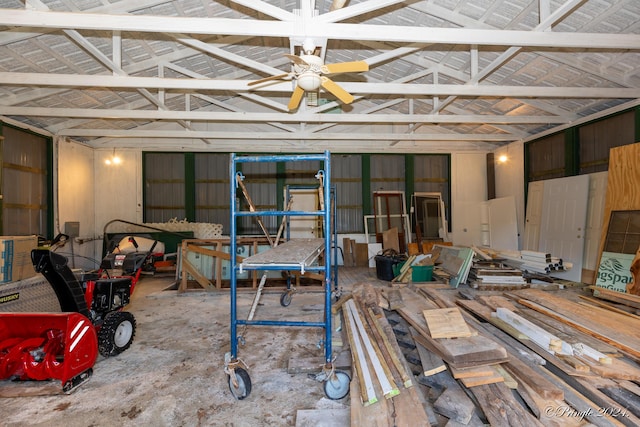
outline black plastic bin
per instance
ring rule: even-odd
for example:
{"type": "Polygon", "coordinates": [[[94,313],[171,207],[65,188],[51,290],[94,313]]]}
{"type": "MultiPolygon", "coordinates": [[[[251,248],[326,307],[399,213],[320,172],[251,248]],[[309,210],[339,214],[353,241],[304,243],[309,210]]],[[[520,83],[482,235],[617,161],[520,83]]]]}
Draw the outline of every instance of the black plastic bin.
{"type": "Polygon", "coordinates": [[[393,267],[396,265],[405,261],[405,258],[401,256],[394,256],[376,255],[374,259],[376,266],[376,275],[378,279],[387,281],[391,281],[395,276],[393,267]]]}

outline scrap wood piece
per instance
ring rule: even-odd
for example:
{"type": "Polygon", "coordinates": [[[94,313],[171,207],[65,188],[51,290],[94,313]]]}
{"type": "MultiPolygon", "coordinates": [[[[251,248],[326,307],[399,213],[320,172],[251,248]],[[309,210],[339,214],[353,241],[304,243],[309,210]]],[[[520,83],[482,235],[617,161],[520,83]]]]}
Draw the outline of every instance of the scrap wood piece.
{"type": "Polygon", "coordinates": [[[494,311],[499,307],[508,309],[513,312],[518,312],[518,308],[507,298],[503,296],[499,295],[479,295],[475,298],[494,311]]]}
{"type": "Polygon", "coordinates": [[[587,302],[581,302],[580,304],[584,306],[589,307],[597,308],[615,312],[621,314],[640,320],[640,316],[634,313],[637,311],[631,307],[625,305],[617,304],[615,305],[612,303],[583,295],[579,295],[579,299],[580,298],[587,302]]]}
{"type": "Polygon", "coordinates": [[[398,289],[392,288],[382,288],[379,293],[388,302],[387,307],[388,310],[395,310],[404,306],[404,302],[402,301],[402,297],[398,289]]]}
{"type": "Polygon", "coordinates": [[[390,398],[400,393],[399,389],[392,384],[389,378],[391,375],[388,367],[385,361],[378,356],[379,350],[374,349],[374,344],[367,333],[357,308],[353,300],[350,300],[345,303],[345,307],[356,327],[356,331],[362,341],[366,354],[374,369],[375,374],[382,389],[383,394],[386,398],[390,398]]]}
{"type": "Polygon", "coordinates": [[[496,316],[527,336],[534,342],[544,349],[550,352],[569,355],[573,355],[573,350],[570,345],[554,335],[530,321],[515,313],[499,306],[496,311],[496,316]]]}
{"type": "Polygon", "coordinates": [[[418,332],[416,341],[442,358],[449,364],[458,367],[500,363],[505,361],[509,358],[504,348],[488,337],[478,335],[453,339],[433,339],[430,335],[422,311],[429,308],[438,308],[414,292],[406,288],[401,290],[406,307],[396,311],[418,332]]]}
{"type": "Polygon", "coordinates": [[[448,338],[469,337],[473,335],[472,332],[464,320],[458,308],[443,308],[439,309],[431,309],[423,310],[423,314],[430,334],[432,338],[448,338]]]}
{"type": "Polygon", "coordinates": [[[631,294],[624,293],[600,287],[594,286],[587,287],[592,291],[594,297],[618,303],[623,304],[640,310],[640,296],[631,294]]]}
{"type": "Polygon", "coordinates": [[[634,365],[627,363],[624,359],[612,358],[610,364],[603,364],[596,362],[590,358],[578,355],[576,358],[588,366],[590,370],[604,378],[616,379],[634,381],[640,381],[640,369],[634,365]]]}
{"type": "Polygon", "coordinates": [[[585,421],[580,416],[576,416],[575,409],[571,408],[564,400],[557,400],[545,398],[541,396],[526,383],[520,383],[517,392],[535,416],[547,427],[580,427],[585,425],[585,421]]]}
{"type": "MultiPolygon", "coordinates": [[[[527,358],[537,364],[546,364],[548,362],[569,375],[576,376],[593,376],[594,374],[590,372],[580,372],[560,359],[554,354],[547,351],[532,341],[527,336],[523,339],[519,337],[518,333],[512,334],[509,328],[501,329],[500,323],[494,323],[490,317],[485,317],[481,311],[474,311],[478,316],[487,321],[490,325],[483,326],[477,325],[467,316],[467,321],[471,323],[476,329],[483,330],[488,330],[495,327],[495,332],[489,334],[500,342],[505,343],[505,339],[515,339],[517,344],[525,347],[535,352],[527,355],[527,358]],[[544,363],[532,360],[535,355],[539,359],[544,360],[544,363]],[[503,334],[503,338],[498,338],[498,334],[503,334]]],[[[459,301],[462,306],[473,305],[474,301],[459,301]]]]}
{"type": "Polygon", "coordinates": [[[440,414],[452,420],[465,425],[469,424],[475,412],[476,405],[470,400],[465,392],[460,388],[447,388],[435,401],[433,405],[435,410],[440,414]]]}
{"type": "Polygon", "coordinates": [[[379,319],[371,309],[372,308],[366,308],[365,317],[371,328],[372,333],[380,346],[381,352],[384,356],[385,360],[390,361],[389,366],[391,368],[394,378],[398,377],[401,379],[400,383],[406,388],[413,386],[412,380],[400,362],[398,354],[392,346],[390,341],[386,335],[380,324],[379,319]]]}
{"type": "Polygon", "coordinates": [[[210,281],[191,264],[186,258],[182,258],[182,266],[183,274],[182,278],[184,283],[184,288],[181,283],[181,290],[186,290],[186,283],[188,275],[192,276],[201,287],[205,289],[211,289],[216,288],[211,281],[210,281]]]}
{"type": "Polygon", "coordinates": [[[495,371],[493,371],[490,375],[474,377],[461,378],[460,380],[466,388],[470,388],[484,385],[500,383],[504,383],[505,378],[502,375],[495,371]]]}
{"type": "Polygon", "coordinates": [[[496,373],[493,365],[488,365],[484,366],[476,366],[465,368],[459,368],[451,367],[449,368],[452,374],[455,379],[461,379],[477,377],[483,377],[492,376],[496,373]]]}
{"type": "Polygon", "coordinates": [[[494,312],[488,307],[475,300],[458,300],[457,304],[469,312],[479,316],[488,322],[492,324],[501,330],[506,332],[510,335],[519,340],[524,339],[529,339],[526,335],[522,333],[509,324],[496,317],[494,312]]]}
{"type": "MultiPolygon", "coordinates": [[[[447,368],[445,364],[442,359],[424,347],[420,343],[416,342],[416,349],[419,355],[423,371],[422,374],[425,376],[430,376],[446,370],[447,368]]],[[[415,338],[418,333],[414,328],[410,326],[409,328],[410,334],[415,338]]]]}
{"type": "Polygon", "coordinates": [[[360,287],[354,288],[352,292],[355,300],[361,308],[366,320],[375,339],[385,357],[385,359],[394,372],[394,376],[399,375],[401,381],[397,382],[407,388],[413,386],[412,375],[410,369],[402,363],[402,352],[398,345],[395,334],[388,322],[384,314],[375,302],[377,298],[377,294],[376,290],[371,284],[365,283],[360,287]]]}
{"type": "Polygon", "coordinates": [[[475,396],[487,419],[492,426],[504,426],[521,427],[543,426],[543,424],[528,411],[518,402],[515,399],[508,387],[501,383],[493,383],[495,384],[481,385],[470,389],[475,396]]]}
{"type": "Polygon", "coordinates": [[[623,315],[612,313],[605,317],[594,318],[592,310],[588,310],[577,303],[543,292],[529,289],[525,291],[517,291],[513,293],[521,304],[569,325],[587,334],[598,338],[640,360],[640,322],[623,315]]]}
{"type": "Polygon", "coordinates": [[[358,382],[360,389],[357,394],[361,399],[361,403],[366,406],[374,404],[378,401],[372,379],[367,362],[364,356],[364,350],[358,333],[354,323],[346,308],[343,309],[347,333],[350,345],[355,373],[360,380],[358,382]]]}

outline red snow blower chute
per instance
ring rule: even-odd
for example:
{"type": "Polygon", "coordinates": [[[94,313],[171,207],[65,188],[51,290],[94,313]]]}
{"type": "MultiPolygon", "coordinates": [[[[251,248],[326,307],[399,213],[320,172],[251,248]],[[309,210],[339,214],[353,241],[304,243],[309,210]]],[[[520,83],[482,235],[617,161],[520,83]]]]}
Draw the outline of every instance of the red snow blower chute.
{"type": "MultiPolygon", "coordinates": [[[[98,353],[105,357],[115,356],[129,348],[135,335],[136,322],[133,314],[122,310],[128,303],[141,271],[153,252],[156,244],[152,244],[148,252],[110,253],[103,260],[99,271],[75,275],[67,264],[67,258],[47,249],[34,249],[31,254],[32,262],[36,271],[45,277],[57,295],[62,313],[0,313],[0,380],[60,380],[64,393],[69,393],[90,378],[98,353]],[[117,276],[110,273],[115,267],[121,273],[117,276]]],[[[136,248],[138,243],[131,237],[136,248]]]]}

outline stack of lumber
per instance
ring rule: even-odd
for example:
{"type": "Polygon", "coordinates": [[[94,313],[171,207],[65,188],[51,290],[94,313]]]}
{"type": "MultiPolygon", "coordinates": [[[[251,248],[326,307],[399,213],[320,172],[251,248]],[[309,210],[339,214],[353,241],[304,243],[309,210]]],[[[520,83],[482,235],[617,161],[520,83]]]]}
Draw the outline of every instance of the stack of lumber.
{"type": "Polygon", "coordinates": [[[447,246],[436,244],[433,248],[434,259],[439,263],[434,271],[437,276],[446,277],[450,285],[455,288],[462,284],[466,283],[472,263],[474,255],[474,251],[469,247],[447,246]]]}
{"type": "Polygon", "coordinates": [[[522,270],[510,266],[504,263],[495,261],[477,261],[472,264],[469,275],[469,284],[474,288],[485,290],[502,290],[522,288],[528,286],[526,281],[523,276],[522,270]]]}
{"type": "MultiPolygon", "coordinates": [[[[640,316],[626,312],[618,313],[585,299],[578,289],[549,292],[533,289],[523,289],[503,292],[456,289],[440,284],[420,284],[383,290],[387,296],[393,295],[393,308],[383,311],[395,335],[394,347],[402,364],[408,366],[413,377],[413,389],[422,396],[418,419],[409,419],[394,402],[406,392],[401,381],[394,381],[400,393],[388,399],[378,399],[388,404],[382,415],[370,413],[378,403],[365,406],[352,396],[352,425],[445,425],[578,426],[588,425],[605,426],[640,426],[640,316]],[[353,411],[361,418],[355,421],[353,411]]],[[[369,287],[367,309],[371,310],[381,290],[369,287]]],[[[383,323],[382,310],[376,306],[376,317],[383,323]]],[[[356,304],[359,313],[363,309],[356,304]]]]}
{"type": "Polygon", "coordinates": [[[420,389],[415,386],[414,378],[406,362],[403,357],[391,328],[378,304],[378,296],[371,285],[365,285],[352,290],[352,299],[345,302],[342,306],[353,362],[353,376],[351,384],[351,426],[386,426],[391,425],[404,426],[433,425],[435,418],[420,389]]]}

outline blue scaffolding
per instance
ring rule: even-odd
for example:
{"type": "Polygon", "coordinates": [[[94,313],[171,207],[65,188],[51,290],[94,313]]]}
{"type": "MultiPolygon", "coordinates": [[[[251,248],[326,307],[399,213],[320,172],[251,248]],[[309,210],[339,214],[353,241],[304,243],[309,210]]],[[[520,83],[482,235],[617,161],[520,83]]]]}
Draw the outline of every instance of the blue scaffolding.
{"type": "MultiPolygon", "coordinates": [[[[253,156],[230,154],[230,209],[231,213],[230,230],[230,254],[236,254],[237,220],[243,217],[255,217],[264,231],[265,229],[260,218],[273,216],[287,219],[292,216],[314,216],[322,219],[324,233],[323,238],[291,239],[268,250],[249,257],[238,263],[235,256],[230,257],[230,320],[231,347],[230,352],[225,355],[225,371],[229,378],[229,388],[236,399],[245,399],[251,391],[251,381],[246,366],[238,357],[238,346],[243,337],[238,335],[238,326],[253,326],[313,327],[324,328],[324,337],[323,341],[325,365],[323,371],[317,378],[325,382],[324,389],[328,398],[337,399],[344,397],[348,392],[350,379],[346,373],[334,370],[332,354],[332,315],[331,310],[333,287],[333,279],[337,279],[337,247],[336,234],[332,232],[332,208],[336,209],[332,199],[333,192],[330,182],[330,153],[326,151],[322,154],[278,155],[253,156]],[[237,276],[245,270],[256,270],[299,271],[301,275],[307,272],[321,273],[324,278],[324,321],[313,322],[285,320],[265,320],[237,319],[237,276]],[[242,211],[236,201],[238,186],[245,178],[237,167],[243,163],[268,162],[293,162],[320,161],[324,168],[314,176],[320,181],[322,199],[320,209],[315,211],[304,211],[278,210],[258,211],[250,203],[251,209],[242,211]],[[316,262],[324,254],[323,263],[316,262]]],[[[290,295],[290,282],[287,287],[286,295],[290,295]]]]}

